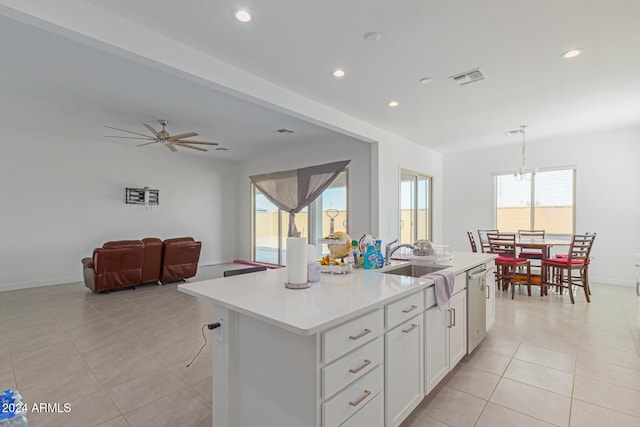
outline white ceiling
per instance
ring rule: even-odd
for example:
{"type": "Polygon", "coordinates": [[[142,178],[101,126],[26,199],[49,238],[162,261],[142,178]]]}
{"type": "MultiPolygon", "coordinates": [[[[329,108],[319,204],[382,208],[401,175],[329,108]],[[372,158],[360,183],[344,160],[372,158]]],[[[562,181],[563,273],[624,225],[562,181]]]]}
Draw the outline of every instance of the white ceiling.
{"type": "MultiPolygon", "coordinates": [[[[528,123],[527,141],[574,133],[640,124],[640,55],[637,45],[640,41],[640,1],[634,0],[407,0],[239,1],[67,0],[76,7],[63,18],[54,10],[37,10],[42,16],[70,23],[77,10],[77,20],[123,18],[131,31],[154,31],[160,39],[166,37],[347,116],[443,152],[518,142],[518,137],[504,137],[502,132],[528,123]],[[448,77],[480,66],[488,79],[458,88],[448,77]],[[245,25],[234,20],[231,12],[240,6],[250,9],[255,19],[245,25]],[[572,60],[561,60],[560,53],[579,46],[585,53],[572,60]],[[382,36],[377,44],[363,40],[364,33],[377,30],[382,36]],[[348,74],[338,81],[329,72],[339,66],[348,74]],[[391,99],[399,100],[400,106],[392,110],[385,105],[391,99]],[[433,77],[430,85],[419,84],[420,77],[433,77]],[[88,13],[87,6],[101,13],[88,13]]],[[[17,59],[10,68],[19,84],[1,88],[27,104],[54,103],[59,109],[93,113],[95,122],[129,128],[137,123],[165,118],[176,124],[173,133],[197,130],[203,139],[219,140],[240,158],[260,149],[282,149],[294,139],[299,144],[345,136],[309,123],[283,114],[292,106],[277,105],[282,98],[270,100],[258,86],[247,92],[245,99],[261,98],[261,107],[206,89],[176,73],[163,73],[136,62],[63,38],[55,38],[19,24],[8,25],[0,22],[1,48],[17,59]],[[272,134],[273,128],[300,127],[291,137],[272,134]],[[271,101],[277,112],[265,109],[271,101]]],[[[328,126],[357,137],[357,128],[328,126]]],[[[2,1],[12,7],[37,1],[2,1]]],[[[131,41],[122,39],[118,47],[127,50],[131,41]]]]}

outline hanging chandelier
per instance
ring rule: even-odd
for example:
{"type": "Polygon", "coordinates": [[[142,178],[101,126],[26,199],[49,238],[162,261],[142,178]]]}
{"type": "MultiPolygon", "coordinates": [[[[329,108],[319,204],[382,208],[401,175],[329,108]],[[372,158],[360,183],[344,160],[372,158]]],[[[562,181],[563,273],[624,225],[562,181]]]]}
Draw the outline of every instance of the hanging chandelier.
{"type": "Polygon", "coordinates": [[[505,135],[522,134],[522,149],[521,153],[522,161],[522,166],[518,168],[514,169],[513,174],[515,179],[518,181],[525,179],[529,179],[538,172],[538,168],[528,169],[526,167],[526,157],[525,153],[526,145],[525,136],[525,132],[527,125],[521,125],[518,129],[505,132],[505,135]]]}

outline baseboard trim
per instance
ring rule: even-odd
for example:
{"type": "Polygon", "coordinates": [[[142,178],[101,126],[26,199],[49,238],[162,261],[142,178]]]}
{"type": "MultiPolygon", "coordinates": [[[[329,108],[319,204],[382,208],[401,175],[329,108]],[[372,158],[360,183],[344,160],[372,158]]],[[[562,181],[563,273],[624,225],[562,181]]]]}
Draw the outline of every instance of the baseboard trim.
{"type": "Polygon", "coordinates": [[[23,289],[46,286],[65,284],[78,282],[82,283],[84,278],[75,276],[74,277],[58,278],[53,278],[40,280],[36,281],[8,283],[0,284],[0,292],[14,290],[23,289]]]}
{"type": "Polygon", "coordinates": [[[635,281],[631,280],[624,280],[607,278],[601,277],[589,276],[590,283],[597,284],[602,284],[613,285],[618,286],[631,287],[635,286],[635,281]]]}

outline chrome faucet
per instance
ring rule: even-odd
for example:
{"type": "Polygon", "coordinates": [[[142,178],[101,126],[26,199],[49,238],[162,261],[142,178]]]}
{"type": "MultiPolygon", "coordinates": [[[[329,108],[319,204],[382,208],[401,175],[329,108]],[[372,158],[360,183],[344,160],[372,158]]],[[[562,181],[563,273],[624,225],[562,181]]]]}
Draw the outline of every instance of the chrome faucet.
{"type": "Polygon", "coordinates": [[[392,245],[398,241],[396,238],[395,240],[389,243],[385,246],[385,264],[388,265],[390,264],[390,259],[394,252],[403,247],[412,248],[410,249],[415,250],[419,249],[419,247],[415,245],[411,244],[400,244],[393,248],[391,248],[391,244],[392,245]]]}

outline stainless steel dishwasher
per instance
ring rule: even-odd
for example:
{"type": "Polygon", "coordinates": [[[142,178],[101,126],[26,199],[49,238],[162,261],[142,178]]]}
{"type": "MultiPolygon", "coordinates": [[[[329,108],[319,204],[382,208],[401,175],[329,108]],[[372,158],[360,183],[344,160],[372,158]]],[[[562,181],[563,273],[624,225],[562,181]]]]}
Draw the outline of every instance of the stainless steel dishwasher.
{"type": "Polygon", "coordinates": [[[467,317],[468,321],[467,328],[467,350],[469,355],[484,338],[486,334],[486,282],[487,274],[492,274],[485,264],[483,264],[467,272],[467,317]]]}

